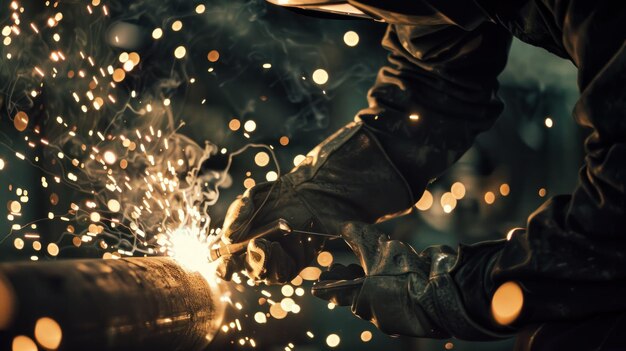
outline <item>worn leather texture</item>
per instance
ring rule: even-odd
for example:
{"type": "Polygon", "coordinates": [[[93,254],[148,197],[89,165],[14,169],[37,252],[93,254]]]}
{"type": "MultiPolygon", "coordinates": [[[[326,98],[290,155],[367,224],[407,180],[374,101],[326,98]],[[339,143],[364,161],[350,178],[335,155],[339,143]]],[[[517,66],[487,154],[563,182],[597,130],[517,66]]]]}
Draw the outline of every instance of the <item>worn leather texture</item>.
{"type": "MultiPolygon", "coordinates": [[[[497,77],[505,65],[512,36],[569,60],[577,67],[580,97],[573,111],[575,122],[591,131],[585,145],[586,157],[579,173],[579,184],[570,194],[551,198],[529,217],[526,231],[508,241],[461,248],[459,262],[442,283],[446,286],[456,285],[470,318],[488,329],[497,328],[489,313],[490,300],[499,285],[512,280],[524,287],[529,302],[510,330],[525,330],[537,325],[558,331],[561,325],[592,320],[612,310],[611,315],[626,311],[626,299],[619,298],[626,281],[626,104],[626,47],[625,43],[626,3],[621,1],[555,0],[472,1],[446,0],[386,1],[378,0],[348,0],[351,4],[390,24],[382,45],[389,50],[389,64],[382,67],[368,97],[369,107],[359,112],[358,117],[378,142],[385,155],[408,183],[414,200],[419,197],[427,185],[463,155],[478,134],[489,129],[501,112],[502,105],[497,96],[497,77]]],[[[389,202],[362,195],[377,189],[373,183],[360,182],[358,186],[346,188],[342,196],[354,196],[368,215],[379,213],[377,205],[389,210],[389,202]]],[[[550,333],[542,334],[539,343],[528,340],[524,345],[540,350],[543,345],[559,345],[558,332],[550,341],[550,333]]],[[[348,167],[341,174],[343,184],[361,180],[359,162],[352,172],[348,167]]],[[[594,349],[603,350],[612,347],[601,339],[594,349]]],[[[313,207],[326,202],[310,195],[313,207]]],[[[339,207],[352,217],[354,206],[339,207]]],[[[378,321],[388,319],[381,310],[377,311],[378,321]]],[[[453,313],[448,316],[452,321],[464,320],[453,313]]],[[[367,159],[367,154],[355,154],[356,160],[367,159]]],[[[406,314],[415,308],[406,301],[406,314]]],[[[313,186],[307,194],[314,194],[319,188],[313,186]]],[[[450,295],[445,294],[433,299],[447,299],[450,295]]],[[[442,319],[437,326],[446,329],[442,319]]]]}
{"type": "Polygon", "coordinates": [[[513,327],[520,328],[539,323],[566,323],[594,318],[609,311],[626,311],[626,300],[617,297],[626,281],[626,109],[626,47],[625,43],[626,3],[619,1],[561,0],[469,1],[457,5],[467,10],[468,24],[476,18],[476,6],[486,15],[482,23],[470,30],[451,20],[447,25],[433,22],[443,18],[453,18],[458,12],[446,14],[446,9],[435,4],[443,1],[391,2],[371,0],[353,0],[367,6],[369,12],[382,17],[388,14],[389,29],[382,43],[389,51],[389,64],[382,68],[369,94],[369,107],[359,113],[360,118],[373,129],[393,162],[409,181],[413,192],[418,197],[426,185],[444,171],[469,148],[477,134],[490,128],[500,112],[501,105],[497,98],[497,76],[505,64],[511,35],[569,60],[578,68],[580,97],[573,110],[574,121],[591,132],[585,143],[586,158],[579,174],[579,184],[570,195],[561,195],[550,199],[528,218],[527,232],[497,246],[485,245],[467,249],[467,259],[454,275],[470,314],[484,323],[493,323],[489,311],[490,300],[499,284],[513,280],[530,287],[533,302],[548,301],[521,315],[513,327]],[[420,18],[424,4],[439,10],[430,20],[420,18]],[[561,297],[550,295],[551,288],[568,287],[569,293],[561,297]],[[417,113],[420,118],[416,121],[407,117],[417,113]]]}
{"type": "MultiPolygon", "coordinates": [[[[222,241],[226,243],[246,241],[255,230],[282,217],[294,229],[331,234],[338,234],[341,222],[355,220],[373,223],[405,212],[415,201],[404,179],[388,158],[375,137],[363,123],[357,122],[348,125],[327,139],[309,153],[304,161],[288,174],[281,177],[275,182],[260,184],[250,189],[229,208],[224,225],[222,241]]],[[[243,271],[252,279],[269,283],[287,283],[303,268],[310,263],[323,246],[323,237],[294,233],[274,240],[258,239],[251,241],[246,253],[220,259],[219,275],[229,280],[234,272],[243,271]]]]}
{"type": "Polygon", "coordinates": [[[344,226],[342,235],[357,257],[362,267],[361,276],[358,269],[339,265],[322,274],[312,290],[313,295],[341,305],[351,306],[352,312],[356,315],[375,324],[380,330],[388,334],[435,338],[448,338],[453,336],[470,340],[479,340],[510,337],[497,328],[487,329],[475,322],[466,312],[456,284],[450,275],[457,262],[457,253],[449,247],[443,246],[430,247],[418,254],[411,246],[397,240],[392,240],[373,226],[362,223],[352,222],[344,226]]]}

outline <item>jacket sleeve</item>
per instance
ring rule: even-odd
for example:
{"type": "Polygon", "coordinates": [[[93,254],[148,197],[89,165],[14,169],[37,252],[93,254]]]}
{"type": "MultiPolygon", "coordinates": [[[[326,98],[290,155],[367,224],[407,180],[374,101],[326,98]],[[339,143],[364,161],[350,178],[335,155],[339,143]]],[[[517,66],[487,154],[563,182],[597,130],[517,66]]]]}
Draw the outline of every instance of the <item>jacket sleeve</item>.
{"type": "Polygon", "coordinates": [[[497,77],[505,65],[511,40],[510,34],[493,23],[485,22],[469,32],[455,25],[418,26],[397,24],[390,25],[383,41],[383,46],[390,51],[389,64],[380,70],[375,84],[368,94],[369,108],[359,111],[358,116],[376,135],[392,161],[407,180],[416,199],[420,197],[426,185],[450,166],[471,146],[476,135],[490,128],[502,110],[502,104],[496,95],[498,87],[497,77]]]}
{"type": "Polygon", "coordinates": [[[455,274],[455,279],[464,292],[464,298],[474,316],[489,322],[489,302],[501,284],[513,280],[524,289],[524,309],[512,325],[522,327],[535,323],[579,320],[603,313],[626,312],[626,222],[626,91],[623,85],[626,80],[626,47],[623,34],[626,21],[626,12],[622,3],[578,1],[553,1],[551,12],[562,31],[563,45],[578,68],[578,81],[580,96],[573,113],[577,123],[592,130],[585,143],[586,157],[579,174],[579,184],[570,195],[561,195],[551,198],[529,217],[526,230],[495,246],[465,248],[464,258],[455,274]]]}

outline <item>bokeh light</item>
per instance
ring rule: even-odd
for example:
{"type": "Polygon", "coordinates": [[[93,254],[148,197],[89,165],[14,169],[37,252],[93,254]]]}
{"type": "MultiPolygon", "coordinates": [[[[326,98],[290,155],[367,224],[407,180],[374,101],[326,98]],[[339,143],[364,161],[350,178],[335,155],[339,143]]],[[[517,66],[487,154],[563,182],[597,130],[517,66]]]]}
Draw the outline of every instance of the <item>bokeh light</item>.
{"type": "Polygon", "coordinates": [[[352,31],[347,31],[344,35],[343,39],[345,44],[350,47],[354,47],[358,45],[359,41],[359,36],[356,32],[352,31]]]}
{"type": "Polygon", "coordinates": [[[47,317],[43,317],[38,319],[35,325],[35,338],[40,345],[47,349],[57,349],[61,343],[62,339],[62,331],[60,326],[54,319],[47,317]]]}
{"type": "Polygon", "coordinates": [[[319,85],[323,85],[327,83],[329,79],[329,76],[327,71],[323,69],[318,69],[313,72],[312,77],[313,81],[317,84],[319,85]]]}

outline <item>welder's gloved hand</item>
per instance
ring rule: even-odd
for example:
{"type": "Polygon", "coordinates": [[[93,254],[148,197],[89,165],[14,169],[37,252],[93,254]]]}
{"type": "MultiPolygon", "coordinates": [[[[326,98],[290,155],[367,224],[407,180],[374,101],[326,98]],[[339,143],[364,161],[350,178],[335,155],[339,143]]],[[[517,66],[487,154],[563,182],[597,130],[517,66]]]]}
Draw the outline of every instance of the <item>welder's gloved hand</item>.
{"type": "MultiPolygon", "coordinates": [[[[255,230],[281,218],[286,219],[292,229],[333,234],[340,233],[340,223],[350,220],[371,223],[405,212],[414,204],[414,199],[405,180],[390,161],[374,135],[364,124],[355,122],[341,129],[312,150],[303,162],[288,174],[281,177],[275,182],[258,184],[247,191],[231,205],[226,217],[221,239],[224,244],[242,242],[253,236],[255,230]]],[[[263,238],[250,241],[246,253],[220,258],[217,274],[228,281],[233,273],[242,271],[252,279],[270,284],[288,282],[313,260],[324,244],[323,237],[296,233],[277,238],[263,238]]]]}
{"type": "Polygon", "coordinates": [[[453,249],[446,246],[431,247],[418,254],[408,245],[396,240],[392,240],[372,226],[361,223],[349,223],[344,228],[342,234],[356,255],[362,266],[362,270],[356,265],[345,266],[335,265],[328,272],[324,272],[312,289],[313,295],[342,306],[351,306],[352,312],[361,318],[370,321],[387,334],[435,338],[447,338],[452,336],[468,340],[484,340],[509,336],[480,326],[468,316],[464,307],[457,287],[450,274],[457,260],[457,256],[453,249]]]}

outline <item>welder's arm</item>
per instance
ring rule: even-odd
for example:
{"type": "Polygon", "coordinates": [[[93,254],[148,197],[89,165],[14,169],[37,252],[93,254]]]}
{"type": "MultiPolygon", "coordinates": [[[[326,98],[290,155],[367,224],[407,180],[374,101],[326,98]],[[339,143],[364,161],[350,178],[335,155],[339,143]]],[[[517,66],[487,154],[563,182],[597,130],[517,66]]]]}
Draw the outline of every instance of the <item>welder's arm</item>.
{"type": "Polygon", "coordinates": [[[626,312],[626,225],[626,88],[626,47],[623,36],[626,17],[623,2],[554,1],[552,9],[556,22],[562,24],[564,46],[579,70],[578,82],[581,95],[574,109],[574,117],[577,123],[593,130],[585,142],[586,155],[584,164],[579,173],[579,184],[570,195],[561,195],[551,198],[529,217],[527,230],[512,236],[510,241],[502,242],[498,247],[466,248],[463,263],[455,274],[455,279],[463,291],[471,314],[487,323],[489,319],[490,301],[501,284],[514,280],[524,291],[524,305],[519,314],[510,324],[515,327],[523,327],[533,323],[575,321],[602,314],[626,312]]]}
{"type": "MultiPolygon", "coordinates": [[[[575,1],[555,1],[554,16],[562,25],[564,44],[579,69],[580,99],[574,111],[576,122],[594,129],[586,143],[587,156],[580,174],[580,184],[571,195],[553,197],[529,217],[527,230],[516,231],[510,239],[460,247],[457,252],[442,248],[428,250],[418,255],[411,253],[398,242],[387,242],[368,256],[379,257],[382,263],[365,262],[365,273],[353,268],[333,269],[321,277],[323,281],[313,290],[317,296],[352,306],[354,313],[375,323],[388,333],[435,337],[454,335],[461,338],[488,338],[550,323],[576,323],[586,319],[626,313],[626,234],[626,94],[622,84],[626,79],[626,48],[623,37],[613,33],[622,33],[626,19],[622,4],[575,1]],[[372,267],[379,267],[379,273],[372,273],[372,267]]],[[[380,87],[389,87],[400,95],[404,94],[399,80],[388,79],[384,70],[377,86],[372,92],[373,112],[366,118],[368,125],[377,125],[375,115],[380,112],[401,110],[400,116],[387,123],[379,116],[380,129],[399,137],[412,135],[410,121],[403,120],[410,111],[403,106],[391,105],[392,98],[382,99],[376,95],[380,87]]],[[[425,141],[443,142],[436,133],[432,139],[424,129],[425,141]]],[[[402,164],[393,151],[387,151],[398,166],[402,164]]],[[[435,160],[437,173],[445,163],[435,160]]],[[[387,150],[392,150],[393,142],[383,142],[387,150]]],[[[541,338],[559,339],[560,335],[545,335],[541,338]]],[[[611,333],[614,324],[601,332],[611,333]]],[[[600,333],[597,348],[604,342],[600,333]]],[[[590,333],[584,329],[582,335],[586,338],[590,333]]],[[[392,40],[399,39],[391,30],[392,40]]],[[[419,123],[427,112],[421,112],[419,123]]],[[[437,98],[425,93],[429,100],[437,98]]],[[[422,101],[412,97],[407,101],[422,101]]],[[[532,338],[526,346],[532,347],[532,338]]]]}
{"type": "MultiPolygon", "coordinates": [[[[427,182],[444,170],[470,146],[476,134],[489,128],[500,111],[501,105],[495,94],[497,86],[496,76],[503,69],[511,37],[493,24],[483,24],[470,33],[451,25],[432,27],[391,26],[383,44],[391,51],[390,66],[382,69],[376,84],[370,93],[370,108],[359,113],[360,121],[346,126],[311,151],[304,162],[274,183],[260,184],[252,188],[232,205],[227,215],[222,240],[226,244],[246,241],[258,228],[283,217],[296,229],[336,234],[344,221],[358,221],[372,223],[406,211],[419,199],[427,182]],[[419,115],[417,122],[409,118],[411,114],[419,115]]],[[[269,283],[287,282],[310,262],[323,245],[323,240],[316,236],[289,235],[282,238],[251,240],[245,253],[220,259],[218,274],[229,280],[233,273],[244,271],[249,277],[269,283]]]]}
{"type": "Polygon", "coordinates": [[[428,182],[438,176],[460,157],[472,144],[476,135],[490,128],[500,113],[503,106],[496,94],[498,88],[497,75],[504,69],[511,40],[510,34],[494,23],[484,23],[472,31],[466,31],[459,27],[451,25],[427,26],[390,25],[382,44],[390,51],[389,65],[380,70],[375,84],[369,93],[369,108],[359,112],[358,116],[374,132],[392,161],[408,181],[415,197],[419,198],[428,182]]]}

